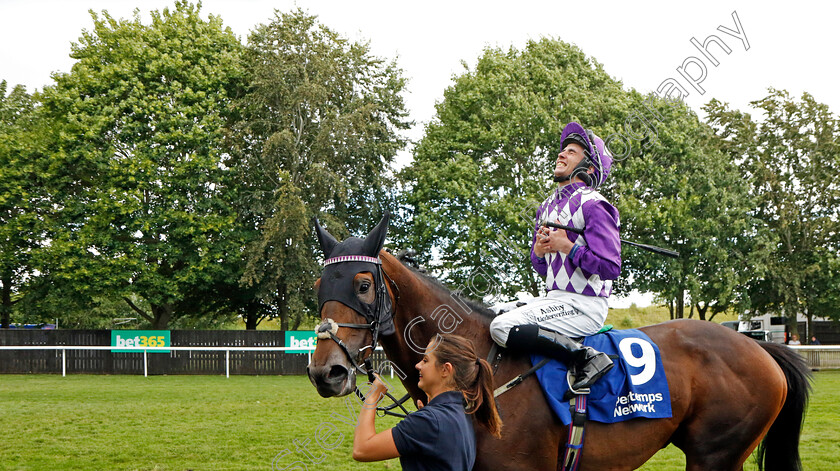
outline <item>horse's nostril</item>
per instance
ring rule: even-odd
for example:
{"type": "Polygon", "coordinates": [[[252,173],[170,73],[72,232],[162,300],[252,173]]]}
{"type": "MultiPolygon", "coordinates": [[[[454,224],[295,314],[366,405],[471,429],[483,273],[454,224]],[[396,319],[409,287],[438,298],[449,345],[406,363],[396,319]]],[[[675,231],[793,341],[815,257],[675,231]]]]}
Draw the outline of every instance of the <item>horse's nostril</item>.
{"type": "Polygon", "coordinates": [[[339,365],[335,365],[330,368],[328,375],[328,379],[341,379],[347,376],[348,372],[346,368],[339,365]]]}

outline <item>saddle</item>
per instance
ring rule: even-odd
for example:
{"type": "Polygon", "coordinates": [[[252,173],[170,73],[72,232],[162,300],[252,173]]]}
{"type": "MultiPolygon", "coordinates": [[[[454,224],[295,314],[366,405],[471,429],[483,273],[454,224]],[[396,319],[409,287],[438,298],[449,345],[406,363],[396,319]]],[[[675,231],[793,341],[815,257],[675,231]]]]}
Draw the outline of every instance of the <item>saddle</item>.
{"type": "MultiPolygon", "coordinates": [[[[589,419],[608,424],[636,418],[671,418],[670,395],[658,347],[639,329],[625,330],[611,330],[581,339],[583,344],[590,346],[615,358],[615,367],[591,387],[588,395],[589,419]]],[[[551,359],[535,373],[553,411],[566,426],[572,422],[568,404],[569,394],[568,368],[560,362],[551,359]]],[[[545,359],[538,355],[531,355],[532,364],[538,364],[545,359]]]]}

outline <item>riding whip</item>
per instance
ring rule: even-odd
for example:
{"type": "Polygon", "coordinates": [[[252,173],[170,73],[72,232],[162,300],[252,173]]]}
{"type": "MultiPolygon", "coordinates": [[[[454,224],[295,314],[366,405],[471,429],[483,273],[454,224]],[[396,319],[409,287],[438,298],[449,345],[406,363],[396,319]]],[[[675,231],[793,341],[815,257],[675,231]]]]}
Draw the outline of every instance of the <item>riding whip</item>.
{"type": "MultiPolygon", "coordinates": [[[[680,253],[672,250],[646,244],[638,243],[623,239],[619,239],[622,243],[637,247],[657,254],[673,258],[679,258],[680,253]]],[[[584,230],[547,221],[543,221],[541,225],[554,228],[567,230],[583,236],[584,230]]]]}

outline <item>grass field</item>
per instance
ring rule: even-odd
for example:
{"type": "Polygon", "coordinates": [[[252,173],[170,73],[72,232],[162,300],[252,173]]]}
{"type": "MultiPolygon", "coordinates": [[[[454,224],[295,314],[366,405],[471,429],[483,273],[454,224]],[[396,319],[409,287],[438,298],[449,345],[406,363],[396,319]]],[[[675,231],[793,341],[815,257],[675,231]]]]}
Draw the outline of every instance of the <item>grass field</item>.
{"type": "MultiPolygon", "coordinates": [[[[350,457],[355,412],[350,413],[342,399],[321,399],[305,377],[299,376],[217,376],[105,376],[1,375],[0,380],[0,470],[182,470],[399,470],[399,461],[368,464],[356,463],[350,457]]],[[[814,394],[806,420],[801,448],[805,470],[833,471],[840,468],[840,371],[816,372],[814,394]]],[[[682,454],[672,447],[660,452],[642,469],[650,471],[684,470],[682,454]]],[[[395,424],[397,419],[377,419],[378,429],[395,424]]],[[[746,469],[756,469],[753,462],[746,469]]]]}

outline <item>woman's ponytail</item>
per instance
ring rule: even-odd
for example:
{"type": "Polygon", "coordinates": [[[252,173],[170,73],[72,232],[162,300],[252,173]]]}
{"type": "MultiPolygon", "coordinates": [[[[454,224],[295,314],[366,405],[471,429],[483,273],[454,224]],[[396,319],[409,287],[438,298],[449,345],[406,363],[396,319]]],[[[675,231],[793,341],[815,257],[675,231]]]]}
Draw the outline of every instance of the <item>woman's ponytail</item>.
{"type": "Polygon", "coordinates": [[[463,391],[468,403],[473,405],[467,412],[474,415],[479,423],[486,427],[491,434],[496,438],[500,438],[502,423],[495,404],[493,376],[491,367],[487,361],[483,359],[476,360],[477,372],[475,380],[469,389],[463,391]]]}
{"type": "Polygon", "coordinates": [[[454,370],[455,387],[462,392],[467,402],[467,414],[474,414],[477,422],[486,428],[494,437],[500,438],[502,423],[497,410],[494,398],[494,390],[493,375],[491,367],[487,361],[477,357],[472,341],[463,337],[455,335],[444,335],[435,350],[435,355],[439,364],[452,363],[454,370]]]}

